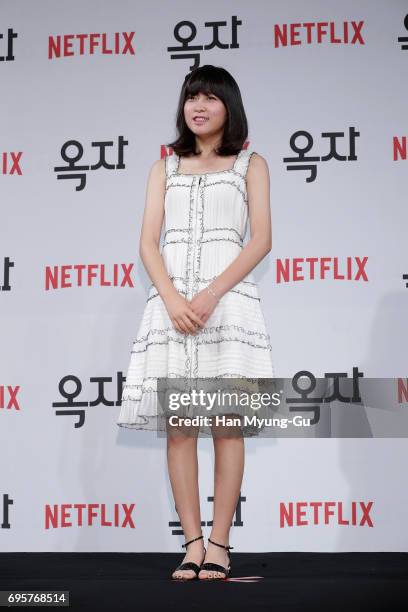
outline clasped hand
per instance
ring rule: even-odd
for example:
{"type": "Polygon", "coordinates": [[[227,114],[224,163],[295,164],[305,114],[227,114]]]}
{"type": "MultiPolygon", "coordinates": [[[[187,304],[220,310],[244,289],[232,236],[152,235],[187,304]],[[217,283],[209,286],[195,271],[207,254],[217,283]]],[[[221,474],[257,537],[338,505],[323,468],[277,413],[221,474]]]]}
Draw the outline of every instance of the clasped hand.
{"type": "Polygon", "coordinates": [[[191,334],[195,335],[199,329],[203,328],[208,319],[211,315],[218,303],[219,299],[210,294],[205,287],[204,289],[195,294],[191,300],[186,299],[182,295],[178,293],[167,300],[166,307],[170,318],[176,330],[184,334],[191,334]]]}

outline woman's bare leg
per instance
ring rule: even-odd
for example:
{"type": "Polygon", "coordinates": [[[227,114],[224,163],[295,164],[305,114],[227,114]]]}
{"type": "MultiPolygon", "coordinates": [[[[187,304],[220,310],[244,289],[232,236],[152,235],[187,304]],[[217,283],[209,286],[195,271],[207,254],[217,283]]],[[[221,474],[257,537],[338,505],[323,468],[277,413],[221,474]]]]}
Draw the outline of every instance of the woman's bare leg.
{"type": "MultiPolygon", "coordinates": [[[[245,448],[244,441],[240,428],[220,427],[212,427],[215,458],[214,481],[214,508],[213,525],[210,538],[220,544],[229,545],[229,533],[239,496],[243,477],[245,448]]],[[[207,552],[205,558],[205,562],[217,563],[228,568],[228,554],[226,550],[208,542],[207,552]]],[[[201,570],[198,577],[202,579],[224,577],[224,573],[207,570],[201,570]]]]}
{"type": "MultiPolygon", "coordinates": [[[[167,452],[168,470],[177,512],[184,532],[185,542],[186,542],[202,534],[200,512],[198,478],[197,439],[198,428],[191,427],[187,428],[167,426],[167,452]]],[[[200,565],[204,555],[204,542],[202,538],[189,544],[186,550],[186,554],[181,563],[192,561],[200,565]]],[[[176,578],[190,579],[195,577],[193,570],[176,570],[172,576],[176,578]]]]}

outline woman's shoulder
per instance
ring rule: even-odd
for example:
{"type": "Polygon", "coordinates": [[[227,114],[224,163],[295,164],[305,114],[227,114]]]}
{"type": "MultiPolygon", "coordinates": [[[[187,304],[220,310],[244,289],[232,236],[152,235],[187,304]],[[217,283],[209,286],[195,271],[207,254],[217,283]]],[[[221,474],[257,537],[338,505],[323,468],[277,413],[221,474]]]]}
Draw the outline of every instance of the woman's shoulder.
{"type": "Polygon", "coordinates": [[[251,150],[247,150],[248,160],[249,158],[249,164],[248,169],[251,168],[256,170],[257,169],[263,169],[268,168],[268,164],[266,159],[259,153],[257,151],[251,150]]]}
{"type": "Polygon", "coordinates": [[[167,155],[163,158],[161,158],[154,161],[151,167],[151,170],[159,173],[165,169],[167,155]]]}
{"type": "Polygon", "coordinates": [[[149,172],[149,180],[161,183],[165,183],[166,173],[166,158],[161,158],[154,161],[151,166],[149,172]]]}
{"type": "Polygon", "coordinates": [[[257,151],[248,148],[248,149],[245,150],[250,160],[251,160],[255,163],[259,163],[258,159],[259,160],[261,160],[266,161],[264,157],[257,151]]]}
{"type": "Polygon", "coordinates": [[[152,170],[160,174],[163,174],[166,168],[167,161],[169,156],[166,154],[165,156],[161,158],[154,161],[152,165],[152,170]]]}

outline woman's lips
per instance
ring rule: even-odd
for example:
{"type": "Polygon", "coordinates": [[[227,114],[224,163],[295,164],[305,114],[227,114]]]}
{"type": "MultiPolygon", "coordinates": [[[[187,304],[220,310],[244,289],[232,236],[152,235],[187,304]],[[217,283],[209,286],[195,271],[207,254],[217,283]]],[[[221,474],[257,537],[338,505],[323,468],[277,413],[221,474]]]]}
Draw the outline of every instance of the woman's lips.
{"type": "Polygon", "coordinates": [[[195,117],[197,118],[193,118],[193,122],[200,125],[208,121],[208,119],[207,118],[195,117]]]}

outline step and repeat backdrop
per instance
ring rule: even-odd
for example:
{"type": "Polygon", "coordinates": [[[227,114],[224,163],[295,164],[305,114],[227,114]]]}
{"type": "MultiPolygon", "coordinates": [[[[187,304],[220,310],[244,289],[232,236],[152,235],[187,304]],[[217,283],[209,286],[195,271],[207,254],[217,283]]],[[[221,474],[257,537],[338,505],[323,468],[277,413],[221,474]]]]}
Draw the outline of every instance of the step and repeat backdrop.
{"type": "MultiPolygon", "coordinates": [[[[116,422],[127,368],[151,281],[139,257],[139,240],[148,173],[154,161],[172,153],[165,144],[176,138],[175,119],[178,97],[186,73],[207,63],[226,68],[239,84],[249,123],[248,147],[267,159],[271,177],[272,250],[254,270],[271,342],[275,376],[290,379],[303,371],[318,379],[337,378],[340,386],[359,377],[388,380],[389,394],[375,404],[376,427],[369,406],[360,405],[352,427],[336,422],[313,435],[290,434],[246,440],[245,474],[229,540],[237,551],[408,551],[406,467],[407,441],[404,426],[389,434],[389,401],[402,416],[408,408],[407,362],[408,228],[407,190],[408,8],[404,1],[208,1],[203,4],[184,1],[74,0],[70,2],[1,0],[0,39],[1,110],[0,241],[0,551],[180,551],[184,539],[167,475],[166,439],[150,432],[119,428],[116,422]]],[[[202,529],[209,536],[213,509],[213,439],[198,439],[202,529]]]]}

